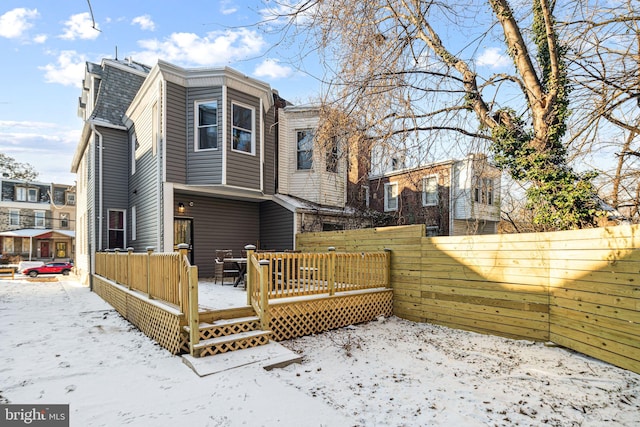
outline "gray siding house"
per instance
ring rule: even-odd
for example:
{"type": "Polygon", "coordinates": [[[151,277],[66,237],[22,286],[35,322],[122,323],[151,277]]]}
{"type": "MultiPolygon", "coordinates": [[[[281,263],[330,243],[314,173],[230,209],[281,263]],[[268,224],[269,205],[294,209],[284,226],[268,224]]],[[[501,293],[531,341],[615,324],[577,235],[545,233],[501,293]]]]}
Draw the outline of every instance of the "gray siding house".
{"type": "MultiPolygon", "coordinates": [[[[77,173],[77,224],[76,267],[86,279],[94,269],[93,252],[110,249],[131,247],[138,253],[152,246],[156,251],[171,252],[178,243],[189,243],[192,263],[198,265],[200,275],[205,277],[213,275],[213,260],[216,249],[231,249],[238,254],[249,243],[261,248],[281,250],[294,248],[295,233],[300,230],[297,212],[302,209],[320,211],[322,206],[309,209],[309,203],[278,193],[278,114],[284,114],[286,103],[265,83],[246,76],[230,68],[186,69],[161,61],[151,68],[129,60],[104,59],[101,64],[87,63],[78,114],[84,121],[83,132],[72,163],[72,172],[77,173]]],[[[289,151],[296,153],[295,144],[289,151]]]]}

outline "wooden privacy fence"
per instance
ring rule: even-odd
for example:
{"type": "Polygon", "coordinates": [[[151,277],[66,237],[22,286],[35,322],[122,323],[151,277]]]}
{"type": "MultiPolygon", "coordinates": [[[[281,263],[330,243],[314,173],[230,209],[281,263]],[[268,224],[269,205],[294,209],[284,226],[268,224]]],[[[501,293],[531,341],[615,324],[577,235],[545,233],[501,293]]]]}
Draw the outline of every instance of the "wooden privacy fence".
{"type": "Polygon", "coordinates": [[[640,226],[625,226],[547,233],[426,238],[424,225],[372,229],[300,234],[296,236],[297,249],[307,252],[323,251],[329,244],[345,252],[378,251],[388,247],[392,251],[390,272],[394,314],[410,320],[442,324],[451,327],[516,338],[550,341],[636,372],[640,372],[640,226]]]}

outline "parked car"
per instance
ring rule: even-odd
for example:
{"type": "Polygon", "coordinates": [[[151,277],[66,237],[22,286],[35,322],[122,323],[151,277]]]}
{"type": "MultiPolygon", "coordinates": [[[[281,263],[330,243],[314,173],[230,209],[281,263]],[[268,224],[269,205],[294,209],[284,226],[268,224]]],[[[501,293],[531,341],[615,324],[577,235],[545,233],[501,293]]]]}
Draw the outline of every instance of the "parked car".
{"type": "Polygon", "coordinates": [[[22,271],[23,275],[28,275],[31,277],[35,277],[41,274],[59,274],[68,275],[73,267],[73,264],[66,262],[52,262],[40,266],[27,268],[22,271]]]}

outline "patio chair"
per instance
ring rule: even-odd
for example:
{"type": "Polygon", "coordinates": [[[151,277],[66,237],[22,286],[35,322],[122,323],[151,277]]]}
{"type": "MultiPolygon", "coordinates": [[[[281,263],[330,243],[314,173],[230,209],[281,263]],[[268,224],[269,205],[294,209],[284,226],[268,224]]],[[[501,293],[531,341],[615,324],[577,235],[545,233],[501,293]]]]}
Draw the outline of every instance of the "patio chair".
{"type": "Polygon", "coordinates": [[[225,277],[230,277],[235,278],[239,275],[239,271],[236,266],[232,263],[226,263],[223,261],[216,258],[214,261],[214,284],[217,284],[218,277],[221,281],[221,284],[224,285],[224,281],[225,277]]]}

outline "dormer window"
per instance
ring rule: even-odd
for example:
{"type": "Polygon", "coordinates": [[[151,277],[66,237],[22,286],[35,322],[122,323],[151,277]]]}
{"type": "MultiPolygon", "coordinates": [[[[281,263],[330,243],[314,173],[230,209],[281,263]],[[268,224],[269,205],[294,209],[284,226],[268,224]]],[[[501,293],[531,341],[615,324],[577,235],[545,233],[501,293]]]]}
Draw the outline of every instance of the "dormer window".
{"type": "Polygon", "coordinates": [[[38,188],[16,187],[15,194],[15,201],[30,202],[34,203],[38,201],[38,188]]]}

